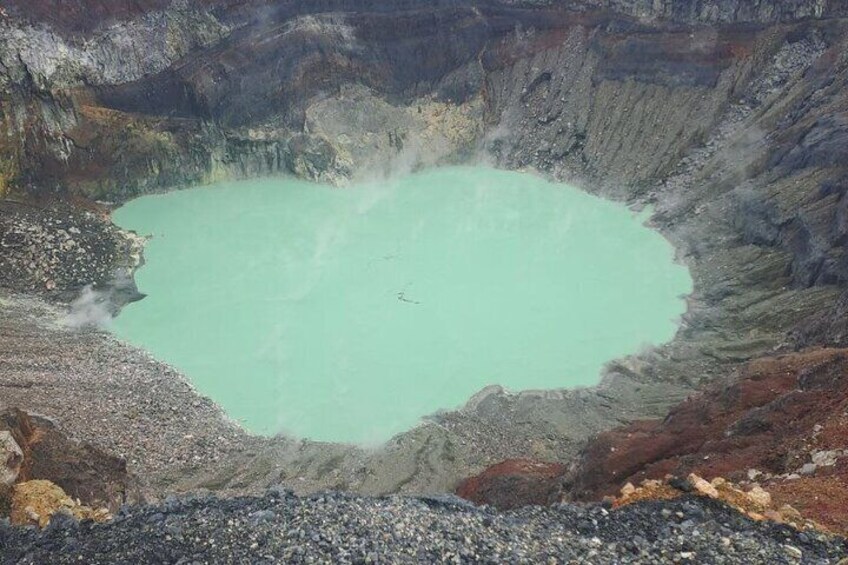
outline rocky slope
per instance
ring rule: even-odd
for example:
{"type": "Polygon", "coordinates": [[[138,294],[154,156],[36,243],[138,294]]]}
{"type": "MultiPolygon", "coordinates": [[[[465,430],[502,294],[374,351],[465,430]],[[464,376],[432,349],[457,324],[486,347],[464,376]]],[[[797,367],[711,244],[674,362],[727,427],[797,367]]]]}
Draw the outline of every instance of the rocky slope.
{"type": "MultiPolygon", "coordinates": [[[[56,417],[86,440],[126,457],[152,490],[205,488],[247,491],[283,481],[302,492],[331,487],[369,493],[446,491],[463,477],[509,457],[568,461],[591,435],[634,420],[664,416],[670,406],[754,358],[813,345],[846,346],[845,317],[848,147],[848,4],[839,0],[788,0],[779,2],[705,1],[432,2],[423,0],[347,2],[143,0],[139,2],[11,0],[0,17],[0,187],[1,283],[3,290],[0,400],[56,417]],[[114,290],[111,280],[137,263],[137,242],[94,220],[94,199],[119,202],[138,194],[224,178],[284,172],[331,181],[483,155],[508,168],[527,168],[639,206],[654,205],[654,223],[676,246],[696,281],[689,312],[674,343],[611,365],[599,387],[576,391],[482,391],[461,410],[434,417],[378,450],[247,436],[192,390],[174,371],[98,333],[67,326],[64,307],[44,304],[32,292],[65,302],[89,283],[114,290]],[[92,214],[66,213],[68,203],[92,214]]],[[[136,297],[131,285],[118,287],[116,304],[136,297]]]]}
{"type": "Polygon", "coordinates": [[[565,490],[577,498],[590,498],[610,493],[626,482],[638,482],[647,478],[660,478],[667,474],[683,476],[693,471],[706,477],[722,476],[750,482],[757,482],[791,500],[794,507],[814,510],[820,521],[843,532],[848,531],[848,518],[842,509],[847,501],[848,469],[846,432],[848,399],[845,379],[847,358],[845,350],[822,350],[757,361],[747,366],[733,384],[708,391],[678,406],[662,421],[641,422],[602,434],[589,444],[577,465],[565,480],[565,490]]]}
{"type": "Polygon", "coordinates": [[[844,511],[848,502],[848,415],[848,381],[848,351],[840,349],[818,349],[750,362],[731,380],[690,398],[672,409],[664,419],[641,421],[605,432],[592,439],[571,466],[526,462],[521,466],[499,464],[461,485],[458,494],[472,500],[508,508],[531,504],[547,504],[562,500],[596,500],[618,493],[623,486],[672,476],[685,477],[692,473],[711,479],[718,477],[734,480],[745,488],[766,488],[779,505],[787,504],[834,531],[848,533],[848,514],[844,511]]]}

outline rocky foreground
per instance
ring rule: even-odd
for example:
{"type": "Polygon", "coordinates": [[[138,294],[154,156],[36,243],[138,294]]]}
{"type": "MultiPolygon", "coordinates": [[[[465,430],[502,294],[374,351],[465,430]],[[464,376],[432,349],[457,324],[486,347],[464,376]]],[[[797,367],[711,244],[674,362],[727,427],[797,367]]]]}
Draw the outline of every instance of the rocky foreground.
{"type": "Polygon", "coordinates": [[[836,563],[848,556],[846,540],[817,533],[803,533],[787,526],[755,522],[713,500],[691,496],[669,502],[643,502],[612,511],[599,505],[583,506],[564,504],[548,507],[530,507],[505,513],[475,507],[452,498],[366,498],[330,493],[298,498],[279,488],[260,497],[222,500],[213,498],[169,499],[161,507],[125,508],[113,522],[99,525],[89,521],[80,523],[67,516],[57,517],[46,530],[11,528],[0,523],[0,539],[4,563],[36,564],[63,563],[302,563],[319,562],[350,563],[387,562],[398,563],[469,562],[500,563],[737,563],[741,564],[836,563]]]}

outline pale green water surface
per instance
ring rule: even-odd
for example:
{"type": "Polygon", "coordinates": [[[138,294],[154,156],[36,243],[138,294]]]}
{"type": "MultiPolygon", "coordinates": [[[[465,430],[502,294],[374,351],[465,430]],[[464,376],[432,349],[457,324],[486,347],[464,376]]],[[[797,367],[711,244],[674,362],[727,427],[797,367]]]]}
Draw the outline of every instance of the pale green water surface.
{"type": "Polygon", "coordinates": [[[140,198],[115,211],[114,220],[123,227],[153,236],[145,250],[146,264],[137,274],[138,287],[149,297],[127,307],[114,323],[114,332],[185,372],[201,390],[256,433],[281,432],[322,440],[376,443],[414,425],[421,417],[441,409],[457,407],[486,385],[499,384],[514,390],[594,385],[604,362],[671,339],[686,305],[680,296],[692,291],[688,270],[673,262],[673,247],[622,206],[534,176],[479,167],[454,167],[425,171],[389,181],[337,189],[290,179],[235,182],[140,198]]]}

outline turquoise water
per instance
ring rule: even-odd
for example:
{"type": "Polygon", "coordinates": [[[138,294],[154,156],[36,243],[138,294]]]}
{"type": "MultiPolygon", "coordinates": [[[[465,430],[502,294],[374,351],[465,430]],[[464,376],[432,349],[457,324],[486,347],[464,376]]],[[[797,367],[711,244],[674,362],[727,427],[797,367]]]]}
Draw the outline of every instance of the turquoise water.
{"type": "Polygon", "coordinates": [[[686,305],[681,297],[692,290],[688,270],[673,262],[673,248],[624,207],[530,175],[477,167],[433,169],[389,181],[338,189],[290,179],[233,182],[136,199],[115,212],[115,223],[152,237],[136,282],[148,298],[128,306],[113,324],[115,333],[184,371],[201,391],[222,405],[230,415],[257,433],[287,433],[312,439],[374,443],[415,425],[422,416],[461,405],[485,385],[498,384],[514,390],[594,385],[604,362],[671,339],[686,305]]]}

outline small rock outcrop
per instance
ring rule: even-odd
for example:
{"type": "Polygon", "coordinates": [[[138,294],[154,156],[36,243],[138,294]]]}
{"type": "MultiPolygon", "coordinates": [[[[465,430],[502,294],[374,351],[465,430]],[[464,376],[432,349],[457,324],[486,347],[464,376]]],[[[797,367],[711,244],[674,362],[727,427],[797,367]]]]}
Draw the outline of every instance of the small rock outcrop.
{"type": "Polygon", "coordinates": [[[11,497],[13,486],[20,473],[21,466],[23,462],[23,452],[13,436],[9,431],[0,431],[0,516],[9,514],[11,497]]]}
{"type": "Polygon", "coordinates": [[[50,481],[44,480],[32,480],[15,485],[13,491],[10,518],[11,523],[15,525],[36,525],[43,528],[47,526],[55,515],[60,512],[68,514],[78,520],[88,519],[103,522],[111,518],[109,511],[104,508],[94,509],[84,505],[68,496],[63,489],[50,481]]]}
{"type": "Polygon", "coordinates": [[[142,498],[137,480],[127,472],[126,463],[90,445],[77,443],[66,436],[51,422],[28,414],[18,409],[11,409],[0,412],[0,440],[6,436],[7,461],[4,474],[7,480],[0,484],[0,514],[11,514],[16,524],[33,522],[30,506],[39,517],[35,521],[43,525],[55,511],[65,507],[75,515],[93,518],[102,517],[126,503],[141,502],[142,498]]]}
{"type": "Polygon", "coordinates": [[[619,497],[608,497],[614,508],[647,501],[662,501],[673,500],[691,494],[720,501],[730,506],[753,520],[760,521],[767,520],[781,524],[787,524],[799,530],[819,530],[823,527],[814,521],[805,518],[797,509],[787,504],[777,505],[769,492],[756,485],[748,490],[721,477],[715,477],[711,482],[693,473],[685,479],[668,476],[662,480],[652,479],[643,481],[638,487],[629,482],[621,489],[619,497]]]}
{"type": "Polygon", "coordinates": [[[23,452],[9,431],[0,431],[0,488],[5,487],[9,487],[15,483],[20,472],[23,459],[23,452]]]}

